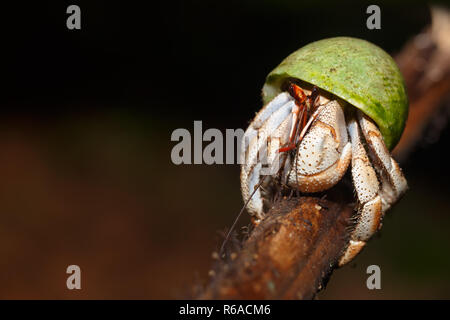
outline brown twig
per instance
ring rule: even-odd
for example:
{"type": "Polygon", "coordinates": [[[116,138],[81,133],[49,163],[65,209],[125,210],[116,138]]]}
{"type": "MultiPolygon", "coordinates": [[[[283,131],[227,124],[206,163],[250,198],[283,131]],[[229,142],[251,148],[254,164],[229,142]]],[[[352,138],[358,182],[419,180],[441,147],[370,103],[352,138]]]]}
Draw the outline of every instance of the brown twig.
{"type": "Polygon", "coordinates": [[[396,56],[396,60],[404,76],[408,91],[410,102],[410,110],[407,123],[401,139],[393,153],[396,158],[401,161],[407,158],[407,157],[422,138],[426,129],[436,116],[441,108],[446,107],[445,103],[449,104],[450,80],[450,39],[448,36],[450,33],[450,10],[435,7],[431,8],[433,24],[408,42],[400,53],[396,56]]]}
{"type": "Polygon", "coordinates": [[[269,213],[267,218],[253,231],[245,243],[243,248],[232,262],[221,264],[218,273],[200,298],[205,299],[311,299],[324,284],[327,277],[336,265],[336,260],[347,240],[345,236],[353,210],[351,206],[343,205],[313,197],[304,197],[295,199],[285,199],[277,203],[269,213]]]}
{"type": "MultiPolygon", "coordinates": [[[[242,245],[242,249],[229,255],[229,261],[219,260],[216,268],[207,287],[195,297],[199,299],[312,299],[320,289],[324,287],[347,243],[348,232],[353,211],[352,200],[324,200],[317,197],[302,197],[290,199],[285,198],[277,202],[264,219],[252,232],[249,237],[242,245]]],[[[449,13],[445,10],[432,8],[433,26],[409,41],[396,58],[407,84],[410,100],[410,114],[402,139],[393,154],[401,159],[405,159],[414,146],[420,139],[425,129],[441,106],[443,101],[449,101],[450,83],[450,52],[448,42],[449,13]]]]}

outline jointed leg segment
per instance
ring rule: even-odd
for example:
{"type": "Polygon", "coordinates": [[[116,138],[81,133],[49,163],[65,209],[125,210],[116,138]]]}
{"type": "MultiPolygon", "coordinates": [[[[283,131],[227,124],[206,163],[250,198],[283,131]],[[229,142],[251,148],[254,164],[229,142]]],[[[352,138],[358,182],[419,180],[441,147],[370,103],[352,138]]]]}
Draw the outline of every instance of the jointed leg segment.
{"type": "Polygon", "coordinates": [[[358,111],[357,119],[349,119],[348,128],[352,144],[352,175],[355,189],[357,194],[359,205],[358,216],[355,227],[351,234],[349,244],[339,262],[340,267],[341,266],[352,260],[361,250],[369,239],[381,226],[381,222],[385,212],[389,209],[391,205],[399,199],[407,189],[407,183],[398,165],[391,156],[384,143],[381,134],[378,129],[372,121],[360,112],[358,111]],[[365,138],[371,157],[371,162],[361,141],[359,125],[365,138]],[[376,172],[372,166],[375,166],[376,172]]]}

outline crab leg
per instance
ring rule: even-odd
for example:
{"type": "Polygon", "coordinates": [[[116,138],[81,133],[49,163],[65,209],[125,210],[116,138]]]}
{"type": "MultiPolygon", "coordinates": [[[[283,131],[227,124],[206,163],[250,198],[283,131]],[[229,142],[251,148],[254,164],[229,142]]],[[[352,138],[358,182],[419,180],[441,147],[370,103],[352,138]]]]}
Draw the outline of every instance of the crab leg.
{"type": "MultiPolygon", "coordinates": [[[[300,111],[301,108],[300,107],[298,103],[295,103],[295,105],[292,109],[292,115],[293,115],[292,119],[292,123],[291,130],[289,134],[289,140],[290,144],[292,144],[294,139],[294,137],[298,128],[299,123],[298,122],[300,111]]],[[[303,116],[303,111],[301,117],[302,118],[303,116]]],[[[284,151],[279,151],[282,152],[284,151]]]]}
{"type": "Polygon", "coordinates": [[[241,170],[241,189],[244,201],[248,202],[247,209],[251,215],[256,216],[258,220],[263,218],[263,196],[260,188],[255,191],[255,189],[260,184],[261,176],[265,173],[263,169],[270,172],[272,168],[263,168],[263,163],[270,164],[278,161],[273,161],[274,153],[267,150],[275,150],[272,145],[283,145],[288,139],[286,132],[289,132],[289,127],[291,124],[291,112],[295,103],[292,97],[287,93],[281,93],[269,103],[258,113],[250,126],[244,134],[241,152],[241,161],[242,165],[241,170]],[[262,156],[264,161],[260,161],[262,156]]]}
{"type": "Polygon", "coordinates": [[[380,226],[383,214],[382,207],[382,201],[380,195],[380,188],[376,173],[370,162],[361,140],[358,125],[355,119],[349,119],[348,128],[352,146],[352,176],[359,204],[358,216],[355,227],[350,236],[349,244],[346,250],[340,259],[339,266],[341,266],[352,260],[362,249],[370,237],[377,231],[380,226]]]}
{"type": "Polygon", "coordinates": [[[375,166],[381,178],[381,193],[383,205],[383,212],[385,212],[405,193],[408,187],[407,182],[397,163],[391,156],[383,141],[382,135],[374,123],[368,118],[362,112],[358,111],[358,121],[367,142],[375,166]]]}
{"type": "Polygon", "coordinates": [[[291,129],[289,135],[288,145],[284,147],[278,149],[278,152],[286,152],[294,149],[296,146],[295,140],[300,128],[300,122],[306,122],[302,119],[306,120],[304,106],[300,112],[300,108],[296,103],[292,111],[292,121],[291,129]]]}
{"type": "Polygon", "coordinates": [[[345,124],[344,114],[341,107],[337,101],[331,101],[323,105],[319,106],[310,119],[314,122],[306,124],[300,136],[302,138],[297,151],[297,155],[292,165],[287,165],[286,168],[293,168],[288,172],[284,172],[287,176],[288,185],[298,189],[302,192],[316,192],[328,189],[337,183],[345,173],[351,160],[351,145],[348,141],[348,136],[345,124]],[[305,132],[309,127],[309,131],[305,134],[305,132]]]}

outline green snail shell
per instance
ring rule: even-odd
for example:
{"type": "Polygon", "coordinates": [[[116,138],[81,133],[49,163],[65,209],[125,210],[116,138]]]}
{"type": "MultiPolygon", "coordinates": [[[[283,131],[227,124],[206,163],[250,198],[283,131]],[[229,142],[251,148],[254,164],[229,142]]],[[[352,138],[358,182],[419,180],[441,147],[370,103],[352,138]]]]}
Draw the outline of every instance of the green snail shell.
{"type": "Polygon", "coordinates": [[[301,48],[290,55],[267,76],[263,89],[263,100],[264,104],[268,103],[274,96],[281,92],[281,88],[286,79],[295,78],[316,86],[344,100],[362,111],[376,122],[383,136],[386,146],[391,150],[399,140],[404,128],[408,112],[408,99],[403,78],[396,64],[390,55],[377,46],[364,40],[346,37],[336,37],[313,42],[301,48]]]}

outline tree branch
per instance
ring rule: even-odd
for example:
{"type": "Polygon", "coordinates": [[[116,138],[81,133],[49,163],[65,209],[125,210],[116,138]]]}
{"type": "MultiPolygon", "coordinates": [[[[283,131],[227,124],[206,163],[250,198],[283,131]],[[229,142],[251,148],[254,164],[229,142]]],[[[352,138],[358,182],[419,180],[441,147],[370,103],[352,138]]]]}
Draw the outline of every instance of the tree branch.
{"type": "Polygon", "coordinates": [[[347,240],[345,236],[353,210],[351,206],[344,205],[312,197],[302,197],[288,200],[284,199],[277,203],[270,211],[267,216],[254,230],[235,259],[228,264],[221,264],[217,274],[206,290],[199,298],[206,299],[311,299],[320,288],[324,286],[327,277],[333,269],[347,240]]]}

